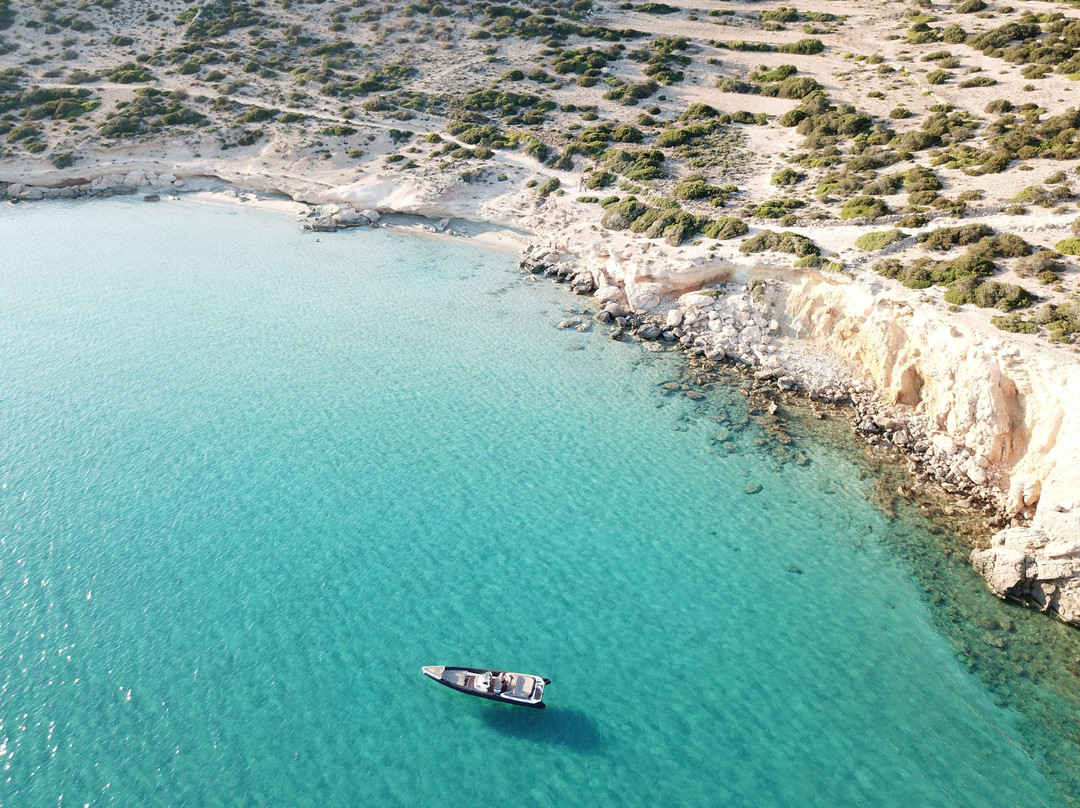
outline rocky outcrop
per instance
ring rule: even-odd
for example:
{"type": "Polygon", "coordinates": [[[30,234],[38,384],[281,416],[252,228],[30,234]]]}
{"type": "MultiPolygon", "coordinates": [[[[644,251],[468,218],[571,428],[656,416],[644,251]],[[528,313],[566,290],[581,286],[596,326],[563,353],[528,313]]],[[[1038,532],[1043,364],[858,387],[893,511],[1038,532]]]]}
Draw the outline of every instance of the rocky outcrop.
{"type": "Polygon", "coordinates": [[[1080,624],[1080,541],[1052,540],[1043,530],[1021,527],[1004,529],[995,535],[991,547],[972,552],[972,562],[977,571],[985,578],[992,591],[1000,597],[1012,599],[1054,614],[1068,622],[1080,624]]]}
{"type": "Polygon", "coordinates": [[[1057,348],[1022,335],[1003,337],[978,316],[969,318],[928,303],[904,300],[882,282],[810,273],[787,284],[777,308],[787,334],[820,342],[867,373],[880,395],[912,432],[926,436],[921,447],[928,465],[943,467],[956,483],[966,480],[994,497],[999,514],[1028,533],[1003,531],[995,536],[992,548],[977,556],[979,570],[995,575],[990,586],[1000,595],[1035,604],[1071,622],[1080,622],[1080,565],[1076,560],[1080,530],[1080,433],[1080,364],[1057,348]],[[1006,581],[1018,552],[1026,559],[1017,581],[1006,581]]]}
{"type": "Polygon", "coordinates": [[[177,189],[194,190],[200,186],[197,182],[194,187],[186,188],[186,181],[168,172],[159,174],[152,171],[136,169],[123,173],[113,173],[84,178],[70,178],[50,184],[32,185],[16,182],[0,186],[0,197],[13,201],[33,201],[47,199],[101,198],[118,195],[129,195],[144,190],[177,189]]]}
{"type": "MultiPolygon", "coordinates": [[[[692,354],[753,366],[758,381],[836,401],[850,400],[857,409],[856,429],[874,443],[890,443],[908,451],[918,471],[974,507],[982,507],[1002,528],[989,549],[975,553],[976,564],[997,594],[1036,606],[1080,625],[1080,511],[1080,410],[1080,363],[1056,347],[1022,335],[1002,335],[980,316],[951,311],[876,277],[778,269],[774,267],[741,268],[734,277],[727,266],[713,265],[711,287],[688,284],[688,275],[663,276],[641,261],[601,249],[578,256],[563,248],[539,247],[525,257],[527,269],[567,282],[586,275],[597,288],[596,297],[610,315],[615,338],[629,332],[643,339],[674,339],[692,354]],[[847,364],[847,373],[831,365],[820,374],[803,360],[805,349],[786,351],[789,343],[820,345],[847,364]]],[[[695,278],[709,266],[684,267],[695,278]]]]}
{"type": "Polygon", "coordinates": [[[370,210],[357,210],[351,205],[347,203],[327,203],[311,207],[306,216],[306,220],[302,224],[302,229],[323,232],[332,232],[338,229],[366,226],[374,224],[379,220],[380,216],[377,212],[370,210]]]}

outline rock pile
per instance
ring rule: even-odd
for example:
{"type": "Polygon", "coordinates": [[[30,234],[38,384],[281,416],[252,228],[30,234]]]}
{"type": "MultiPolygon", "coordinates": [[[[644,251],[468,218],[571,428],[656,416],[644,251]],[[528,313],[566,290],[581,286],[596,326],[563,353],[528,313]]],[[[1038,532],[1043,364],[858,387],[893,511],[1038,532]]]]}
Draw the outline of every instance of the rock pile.
{"type": "Polygon", "coordinates": [[[328,203],[312,207],[306,214],[306,219],[302,224],[302,229],[323,232],[331,232],[339,229],[375,225],[381,217],[377,210],[369,209],[358,210],[348,203],[328,203]]]}
{"type": "Polygon", "coordinates": [[[595,293],[598,288],[597,278],[591,270],[583,269],[576,260],[575,256],[552,248],[532,246],[525,251],[518,268],[532,275],[548,277],[560,283],[568,283],[576,294],[586,295],[595,293]]]}
{"type": "Polygon", "coordinates": [[[185,188],[186,182],[171,173],[158,174],[151,171],[134,170],[124,174],[109,174],[83,180],[79,179],[67,180],[60,184],[52,186],[37,186],[20,183],[0,183],[0,199],[32,201],[46,199],[71,199],[87,197],[100,198],[118,195],[130,195],[146,189],[160,190],[173,188],[178,189],[185,188]]]}

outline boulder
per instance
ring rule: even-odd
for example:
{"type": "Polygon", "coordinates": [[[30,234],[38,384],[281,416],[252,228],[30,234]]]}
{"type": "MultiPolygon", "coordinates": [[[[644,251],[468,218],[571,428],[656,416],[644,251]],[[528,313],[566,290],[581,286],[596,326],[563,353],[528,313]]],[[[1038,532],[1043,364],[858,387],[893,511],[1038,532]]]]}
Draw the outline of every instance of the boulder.
{"type": "Polygon", "coordinates": [[[716,299],[711,296],[695,292],[682,295],[679,299],[680,304],[685,308],[693,306],[700,308],[704,308],[713,305],[716,299]]]}
{"type": "Polygon", "coordinates": [[[366,218],[372,223],[377,223],[381,218],[381,214],[377,210],[371,209],[365,209],[360,211],[360,214],[366,218]]]}
{"type": "Polygon", "coordinates": [[[661,329],[654,325],[648,325],[640,329],[639,334],[643,339],[650,340],[655,340],[659,338],[661,334],[661,329]]]}
{"type": "Polygon", "coordinates": [[[668,311],[666,318],[665,323],[668,328],[673,328],[681,325],[683,318],[683,310],[676,308],[668,311]]]}
{"type": "Polygon", "coordinates": [[[340,225],[344,227],[355,227],[370,224],[370,220],[358,212],[351,208],[347,208],[333,214],[332,218],[340,225]]]}
{"type": "Polygon", "coordinates": [[[623,303],[625,300],[622,289],[619,286],[610,284],[601,286],[595,291],[594,296],[600,304],[615,303],[623,303]]]}
{"type": "Polygon", "coordinates": [[[334,232],[338,227],[338,223],[333,217],[322,217],[314,220],[310,225],[310,229],[321,232],[334,232]]]}
{"type": "Polygon", "coordinates": [[[662,284],[653,282],[628,282],[624,289],[629,305],[634,311],[651,312],[657,309],[660,305],[664,288],[662,284]]]}
{"type": "Polygon", "coordinates": [[[1037,528],[1015,527],[1002,530],[994,536],[990,547],[972,552],[972,564],[983,577],[994,594],[1004,599],[1011,599],[1056,615],[1067,623],[1080,624],[1080,541],[1052,541],[1047,534],[1037,528]]]}

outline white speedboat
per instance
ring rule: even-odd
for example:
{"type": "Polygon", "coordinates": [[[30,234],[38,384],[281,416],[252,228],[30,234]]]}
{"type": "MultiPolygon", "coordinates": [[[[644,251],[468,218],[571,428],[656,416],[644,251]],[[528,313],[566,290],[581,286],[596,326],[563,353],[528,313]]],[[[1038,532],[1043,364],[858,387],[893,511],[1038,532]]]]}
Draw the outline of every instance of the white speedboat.
{"type": "Polygon", "coordinates": [[[535,675],[469,667],[435,666],[422,666],[422,673],[435,681],[460,692],[496,701],[542,709],[546,707],[542,700],[545,685],[550,684],[550,680],[535,675]]]}

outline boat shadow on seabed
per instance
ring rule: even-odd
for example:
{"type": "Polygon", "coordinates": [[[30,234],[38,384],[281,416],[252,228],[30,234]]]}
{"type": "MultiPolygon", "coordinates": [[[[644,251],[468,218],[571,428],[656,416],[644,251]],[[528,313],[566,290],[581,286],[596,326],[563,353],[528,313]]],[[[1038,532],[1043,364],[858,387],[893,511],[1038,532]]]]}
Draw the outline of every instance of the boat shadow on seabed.
{"type": "Polygon", "coordinates": [[[593,754],[599,752],[604,744],[600,728],[585,712],[573,708],[548,705],[545,711],[514,710],[506,709],[504,705],[490,704],[483,712],[483,718],[489,727],[511,738],[562,746],[582,754],[593,754]]]}

